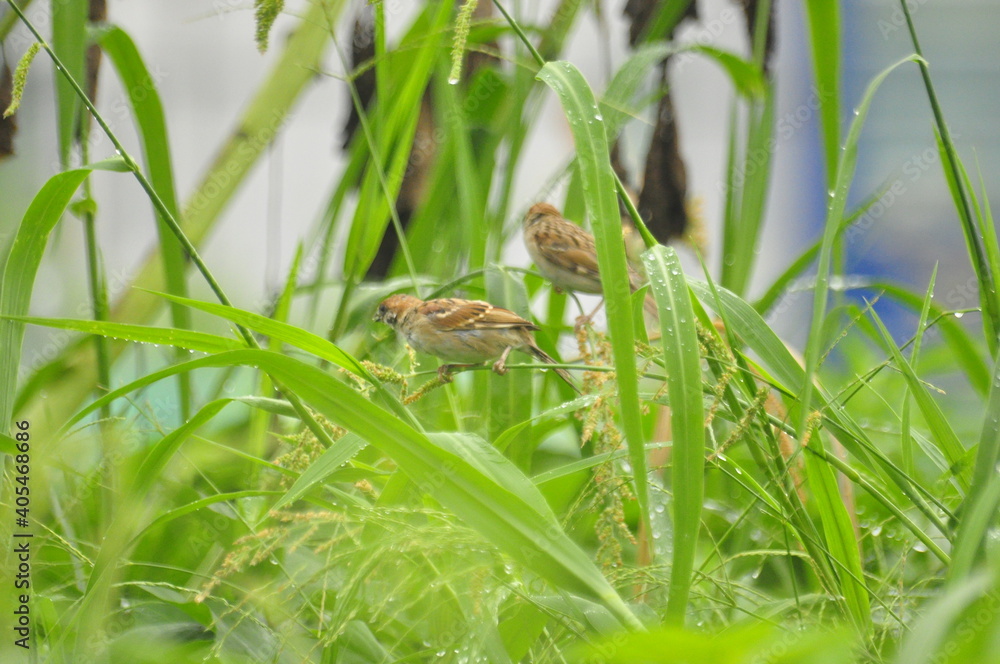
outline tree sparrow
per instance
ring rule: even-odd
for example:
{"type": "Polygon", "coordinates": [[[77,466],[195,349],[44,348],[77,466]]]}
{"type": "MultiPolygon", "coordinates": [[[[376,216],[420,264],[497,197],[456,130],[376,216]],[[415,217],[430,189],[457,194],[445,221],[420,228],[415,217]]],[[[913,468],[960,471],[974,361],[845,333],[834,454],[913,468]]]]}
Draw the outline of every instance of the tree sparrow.
{"type": "MultiPolygon", "coordinates": [[[[541,274],[558,289],[593,294],[602,294],[602,289],[594,236],[580,226],[563,218],[555,207],[547,203],[537,203],[530,208],[524,219],[523,238],[528,252],[541,274]]],[[[642,286],[642,277],[629,266],[629,287],[633,292],[642,286]]],[[[647,311],[655,315],[657,306],[651,298],[647,298],[645,305],[647,311]]],[[[587,321],[596,313],[597,309],[582,320],[587,321]]]]}
{"type": "MultiPolygon", "coordinates": [[[[439,377],[445,381],[453,368],[475,366],[498,357],[492,368],[500,376],[507,372],[505,361],[513,349],[521,350],[546,363],[555,364],[555,360],[535,345],[532,332],[539,327],[508,310],[481,301],[447,298],[424,301],[408,294],[395,294],[385,299],[379,306],[373,320],[387,324],[403,336],[412,348],[452,363],[441,366],[438,371],[439,377]]],[[[568,372],[556,367],[555,372],[579,393],[568,372]]]]}

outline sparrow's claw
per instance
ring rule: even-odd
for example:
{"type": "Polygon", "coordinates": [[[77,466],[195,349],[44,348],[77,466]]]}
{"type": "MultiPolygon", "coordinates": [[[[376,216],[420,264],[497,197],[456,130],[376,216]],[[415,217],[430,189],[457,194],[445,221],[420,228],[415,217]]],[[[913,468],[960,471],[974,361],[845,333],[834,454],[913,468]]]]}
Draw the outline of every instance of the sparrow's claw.
{"type": "Polygon", "coordinates": [[[493,371],[501,376],[507,373],[506,360],[512,350],[512,347],[508,346],[503,352],[497,361],[493,365],[493,371]]]}

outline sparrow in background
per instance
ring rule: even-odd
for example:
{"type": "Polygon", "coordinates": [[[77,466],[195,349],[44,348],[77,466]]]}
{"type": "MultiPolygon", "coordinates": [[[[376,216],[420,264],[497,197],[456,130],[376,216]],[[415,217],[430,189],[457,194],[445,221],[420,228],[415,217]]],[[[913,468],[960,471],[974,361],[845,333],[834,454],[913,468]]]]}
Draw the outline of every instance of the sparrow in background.
{"type": "MultiPolygon", "coordinates": [[[[529,210],[524,219],[523,238],[528,252],[541,274],[558,289],[592,294],[603,294],[594,236],[578,225],[563,218],[555,207],[547,203],[536,203],[529,210]]],[[[630,289],[634,292],[642,286],[642,276],[629,266],[628,271],[630,289]]],[[[648,296],[644,305],[649,314],[656,315],[656,303],[648,296]]],[[[584,318],[582,322],[588,322],[600,307],[584,318]]]]}
{"type": "MultiPolygon", "coordinates": [[[[555,364],[555,360],[536,345],[532,333],[539,327],[508,310],[481,301],[447,298],[424,301],[408,294],[395,294],[385,299],[379,306],[373,320],[387,324],[403,336],[411,347],[418,351],[433,355],[450,363],[440,367],[437,374],[444,381],[453,368],[476,366],[498,357],[492,368],[499,376],[506,373],[506,360],[512,350],[521,350],[546,363],[555,364]]],[[[579,393],[568,372],[556,367],[555,372],[579,393]]]]}

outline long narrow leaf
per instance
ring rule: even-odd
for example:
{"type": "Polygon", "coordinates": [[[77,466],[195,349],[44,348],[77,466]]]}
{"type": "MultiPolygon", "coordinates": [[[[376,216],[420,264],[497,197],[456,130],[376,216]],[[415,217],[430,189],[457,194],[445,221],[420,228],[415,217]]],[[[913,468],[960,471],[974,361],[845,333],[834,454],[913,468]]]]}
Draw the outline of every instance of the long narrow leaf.
{"type": "Polygon", "coordinates": [[[588,212],[593,226],[617,379],[618,392],[621,408],[621,420],[634,474],[636,494],[642,520],[649,526],[649,492],[638,389],[638,374],[635,355],[635,334],[629,288],[630,282],[615,191],[615,175],[611,166],[606,133],[597,103],[589,86],[578,69],[568,62],[549,62],[539,72],[537,77],[550,86],[559,98],[573,134],[588,212]]]}
{"type": "Polygon", "coordinates": [[[854,174],[857,158],[858,143],[863,125],[875,94],[882,82],[895,70],[905,63],[918,60],[918,56],[908,56],[880,72],[869,84],[858,107],[839,160],[833,187],[830,192],[817,273],[817,280],[814,293],[812,317],[805,354],[805,377],[801,392],[802,406],[796,428],[800,436],[805,434],[805,424],[810,412],[813,389],[812,379],[818,368],[820,355],[825,346],[825,338],[822,332],[826,316],[832,258],[835,241],[841,228],[851,182],[854,174]]]}
{"type": "Polygon", "coordinates": [[[36,195],[26,212],[3,264],[0,288],[0,315],[5,317],[0,322],[0,348],[5,349],[0,358],[0,421],[9,423],[12,413],[25,323],[11,318],[27,314],[36,275],[50,233],[63,213],[75,191],[95,167],[107,168],[108,164],[95,164],[88,167],[63,172],[51,177],[36,195]]]}
{"type": "Polygon", "coordinates": [[[435,498],[513,558],[558,587],[590,596],[602,602],[623,625],[639,629],[640,623],[584,552],[566,535],[555,516],[533,488],[529,494],[523,489],[532,483],[500,454],[472,463],[461,455],[443,447],[324,371],[294,359],[263,350],[243,350],[223,353],[177,365],[150,374],[110,393],[90,404],[70,420],[71,425],[103,405],[132,391],[178,373],[204,367],[253,366],[265,371],[331,421],[355,433],[393,459],[421,489],[435,498]]]}
{"type": "Polygon", "coordinates": [[[674,537],[667,615],[676,623],[683,624],[691,582],[699,531],[704,493],[705,441],[705,420],[699,347],[694,313],[688,288],[675,251],[659,245],[643,253],[643,259],[658,307],[664,363],[667,375],[673,453],[671,474],[673,495],[674,537]]]}

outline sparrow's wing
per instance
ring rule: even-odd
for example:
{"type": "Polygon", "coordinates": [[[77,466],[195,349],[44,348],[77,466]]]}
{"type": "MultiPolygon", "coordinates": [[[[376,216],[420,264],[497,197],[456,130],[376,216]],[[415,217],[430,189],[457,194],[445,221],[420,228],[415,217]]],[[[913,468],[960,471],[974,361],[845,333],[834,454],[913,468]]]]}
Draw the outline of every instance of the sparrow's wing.
{"type": "Polygon", "coordinates": [[[569,271],[595,278],[599,277],[596,249],[593,236],[582,228],[571,222],[561,219],[553,220],[549,219],[537,224],[534,230],[535,239],[539,253],[551,263],[569,271]]]}
{"type": "Polygon", "coordinates": [[[420,309],[434,327],[442,331],[519,328],[534,330],[538,327],[510,311],[485,302],[452,298],[446,298],[426,301],[420,309]]]}

